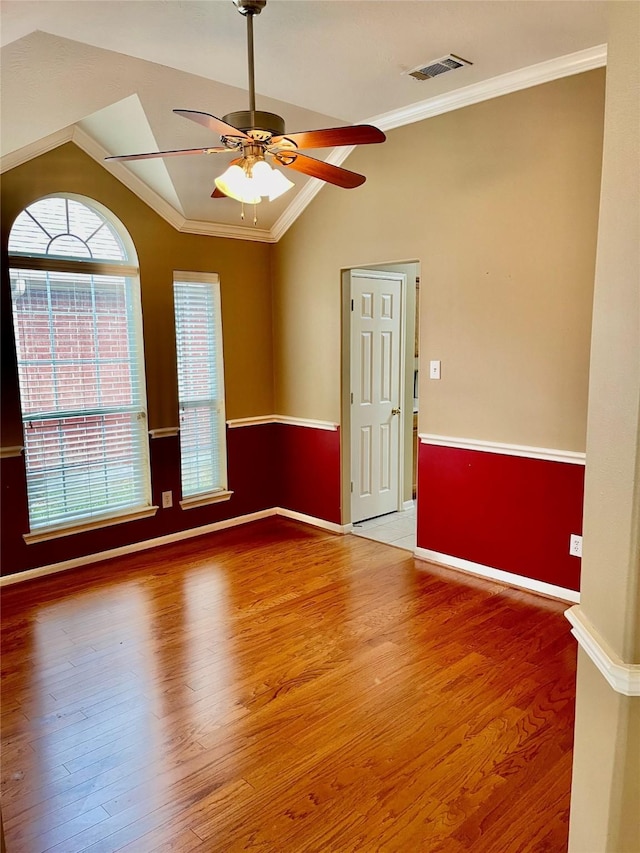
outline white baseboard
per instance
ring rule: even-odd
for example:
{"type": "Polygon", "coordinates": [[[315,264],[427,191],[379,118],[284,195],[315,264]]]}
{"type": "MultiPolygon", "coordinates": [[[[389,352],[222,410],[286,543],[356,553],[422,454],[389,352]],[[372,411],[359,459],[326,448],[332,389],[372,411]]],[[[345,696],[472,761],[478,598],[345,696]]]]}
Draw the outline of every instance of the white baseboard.
{"type": "Polygon", "coordinates": [[[585,652],[612,688],[617,692],[627,696],[640,696],[640,665],[627,664],[614,653],[592,625],[579,606],[574,606],[566,611],[564,615],[572,626],[572,633],[580,646],[585,652]]]}
{"type": "Polygon", "coordinates": [[[82,556],[77,558],[0,577],[0,588],[21,582],[31,580],[117,557],[154,548],[218,531],[246,524],[258,520],[277,515],[288,518],[336,533],[343,534],[351,531],[352,525],[341,525],[282,508],[276,507],[215,522],[202,526],[185,530],[97,553],[82,556]]]}
{"type": "Polygon", "coordinates": [[[416,558],[485,578],[538,593],[565,601],[577,603],[580,601],[580,592],[558,586],[534,579],[497,569],[431,550],[417,547],[413,553],[416,558]]]}
{"type": "Polygon", "coordinates": [[[276,508],[264,510],[216,522],[196,528],[192,528],[101,552],[82,556],[77,558],[4,576],[0,580],[0,587],[49,575],[90,564],[141,551],[151,549],[209,533],[241,525],[275,515],[276,508]]]}
{"type": "Polygon", "coordinates": [[[352,528],[352,524],[342,525],[321,519],[290,510],[278,507],[275,511],[277,515],[301,522],[339,534],[345,534],[351,532],[352,528]]]}
{"type": "Polygon", "coordinates": [[[413,500],[408,500],[410,501],[404,501],[402,505],[402,511],[408,511],[413,510],[416,504],[417,503],[413,500]]]}

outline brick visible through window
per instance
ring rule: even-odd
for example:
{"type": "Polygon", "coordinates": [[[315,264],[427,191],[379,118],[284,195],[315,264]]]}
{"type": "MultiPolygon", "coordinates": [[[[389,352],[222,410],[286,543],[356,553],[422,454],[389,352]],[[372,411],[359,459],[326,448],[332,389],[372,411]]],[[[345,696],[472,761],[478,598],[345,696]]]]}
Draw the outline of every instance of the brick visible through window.
{"type": "Polygon", "coordinates": [[[69,525],[150,505],[150,483],[138,276],[118,273],[117,265],[129,261],[120,235],[101,213],[75,199],[45,198],[33,204],[19,215],[10,234],[11,289],[24,433],[30,524],[32,530],[69,525]],[[33,258],[48,254],[47,268],[28,268],[29,242],[33,240],[33,258]],[[82,267],[96,252],[108,261],[99,273],[82,267]],[[70,254],[62,260],[59,253],[66,246],[70,254]],[[87,252],[75,249],[81,242],[87,252]]]}
{"type": "Polygon", "coordinates": [[[183,497],[190,497],[227,490],[223,355],[219,284],[215,275],[175,274],[174,281],[174,296],[180,417],[181,472],[183,497]]]}

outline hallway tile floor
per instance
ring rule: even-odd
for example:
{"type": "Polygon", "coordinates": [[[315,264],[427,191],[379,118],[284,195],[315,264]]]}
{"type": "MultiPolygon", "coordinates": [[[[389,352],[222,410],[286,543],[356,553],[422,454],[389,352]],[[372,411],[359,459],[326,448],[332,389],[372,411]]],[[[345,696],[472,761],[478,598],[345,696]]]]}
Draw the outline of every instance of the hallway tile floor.
{"type": "Polygon", "coordinates": [[[411,510],[396,512],[354,523],[352,532],[361,537],[385,543],[408,550],[413,551],[416,546],[416,511],[414,506],[411,510]]]}

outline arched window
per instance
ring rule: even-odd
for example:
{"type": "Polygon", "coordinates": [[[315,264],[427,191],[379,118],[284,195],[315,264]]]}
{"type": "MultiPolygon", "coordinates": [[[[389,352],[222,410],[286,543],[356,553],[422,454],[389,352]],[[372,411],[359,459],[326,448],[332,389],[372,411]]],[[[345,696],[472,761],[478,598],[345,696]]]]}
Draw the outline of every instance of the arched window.
{"type": "Polygon", "coordinates": [[[19,214],[11,230],[8,244],[13,311],[24,434],[30,526],[29,542],[82,528],[150,514],[150,482],[141,314],[137,260],[132,241],[123,226],[102,206],[85,198],[52,196],[35,201],[19,214]]]}

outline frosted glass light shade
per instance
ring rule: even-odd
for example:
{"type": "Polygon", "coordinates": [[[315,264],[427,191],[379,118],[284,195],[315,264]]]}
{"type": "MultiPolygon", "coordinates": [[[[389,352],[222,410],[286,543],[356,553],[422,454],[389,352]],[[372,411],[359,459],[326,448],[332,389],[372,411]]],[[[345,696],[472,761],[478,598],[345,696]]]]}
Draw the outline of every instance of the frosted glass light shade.
{"type": "Polygon", "coordinates": [[[239,165],[231,165],[222,175],[215,179],[215,184],[217,188],[227,196],[241,202],[249,204],[256,204],[261,201],[261,197],[250,178],[248,178],[244,170],[239,165]]]}
{"type": "Polygon", "coordinates": [[[270,189],[268,195],[270,201],[272,201],[280,196],[294,186],[294,183],[287,178],[283,173],[275,169],[271,169],[271,176],[270,189]]]}
{"type": "Polygon", "coordinates": [[[261,196],[268,196],[269,194],[273,169],[263,160],[259,160],[252,165],[249,174],[249,179],[257,194],[261,196]]]}
{"type": "Polygon", "coordinates": [[[235,200],[249,204],[258,204],[263,196],[272,201],[294,186],[280,171],[274,169],[265,161],[261,159],[253,163],[246,161],[241,165],[232,165],[219,177],[215,179],[215,186],[227,196],[235,200]]]}

